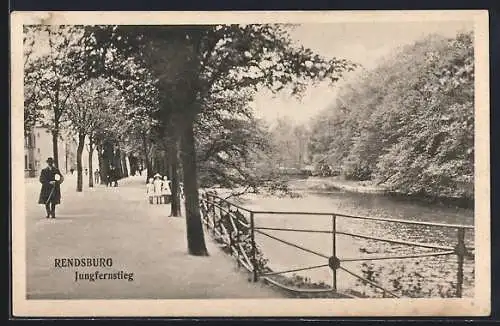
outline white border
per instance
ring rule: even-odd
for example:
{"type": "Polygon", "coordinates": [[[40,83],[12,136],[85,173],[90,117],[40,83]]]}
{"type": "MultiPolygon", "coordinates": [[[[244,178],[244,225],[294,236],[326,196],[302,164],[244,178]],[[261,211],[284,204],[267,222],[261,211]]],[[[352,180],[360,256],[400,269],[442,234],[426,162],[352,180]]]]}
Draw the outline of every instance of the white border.
{"type": "Polygon", "coordinates": [[[337,11],[225,12],[13,12],[11,16],[11,48],[12,148],[12,239],[13,313],[15,317],[28,316],[37,317],[46,316],[83,317],[98,316],[397,316],[486,316],[490,314],[491,277],[490,272],[490,192],[489,137],[489,84],[488,15],[487,10],[449,11],[337,11]],[[318,299],[200,300],[26,300],[26,263],[24,201],[23,140],[23,75],[22,24],[127,24],[132,25],[177,24],[254,23],[266,23],[289,22],[300,23],[357,22],[439,21],[464,20],[474,21],[475,49],[475,127],[475,238],[476,252],[475,297],[470,299],[318,299]]]}

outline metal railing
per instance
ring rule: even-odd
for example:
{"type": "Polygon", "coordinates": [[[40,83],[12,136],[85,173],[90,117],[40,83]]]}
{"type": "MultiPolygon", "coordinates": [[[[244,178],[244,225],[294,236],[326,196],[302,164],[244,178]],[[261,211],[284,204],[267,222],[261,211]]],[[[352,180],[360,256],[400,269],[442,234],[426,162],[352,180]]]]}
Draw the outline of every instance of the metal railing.
{"type": "Polygon", "coordinates": [[[235,257],[239,266],[242,266],[251,273],[254,282],[261,278],[275,285],[290,291],[316,293],[337,292],[337,271],[341,270],[367,284],[382,291],[383,296],[398,297],[398,295],[375,282],[357,274],[342,263],[383,260],[393,260],[453,255],[457,255],[457,266],[455,296],[462,297],[464,277],[464,263],[467,258],[473,257],[473,247],[466,246],[465,239],[465,230],[474,230],[473,226],[467,225],[423,222],[395,219],[358,216],[335,213],[312,212],[272,211],[262,211],[252,210],[230,202],[214,193],[206,192],[201,194],[200,202],[204,225],[212,232],[213,236],[219,238],[235,257]],[[456,246],[449,246],[385,238],[337,230],[337,221],[339,217],[350,219],[401,224],[439,228],[456,229],[456,246]],[[269,269],[262,270],[263,263],[258,261],[263,259],[263,255],[259,248],[255,238],[256,233],[273,240],[302,251],[322,258],[326,260],[323,264],[285,270],[276,272],[269,269]],[[401,245],[431,249],[436,251],[399,255],[389,255],[349,258],[339,258],[336,240],[336,235],[341,235],[401,245]],[[255,215],[307,215],[329,217],[331,221],[331,230],[268,227],[255,225],[255,215]],[[332,282],[330,287],[323,289],[303,289],[290,287],[273,280],[270,276],[315,269],[329,267],[332,273],[332,282]],[[331,255],[327,255],[299,244],[288,241],[271,234],[267,231],[276,231],[331,234],[331,255]]]}

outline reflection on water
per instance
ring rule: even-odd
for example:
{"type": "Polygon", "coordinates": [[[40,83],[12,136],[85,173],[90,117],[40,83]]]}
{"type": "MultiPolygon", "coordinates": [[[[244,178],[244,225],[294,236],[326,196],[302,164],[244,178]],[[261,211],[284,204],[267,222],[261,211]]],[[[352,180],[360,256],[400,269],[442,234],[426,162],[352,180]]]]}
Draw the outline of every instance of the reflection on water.
{"type": "MultiPolygon", "coordinates": [[[[254,210],[328,212],[341,214],[454,224],[474,225],[474,214],[472,210],[437,206],[398,200],[379,195],[346,193],[340,192],[325,194],[305,194],[301,199],[249,196],[242,202],[245,206],[254,210]]],[[[341,265],[363,277],[375,280],[386,287],[405,296],[428,297],[451,296],[455,289],[457,270],[457,257],[453,255],[395,260],[380,260],[356,262],[345,262],[341,265]]],[[[336,227],[337,231],[367,235],[382,238],[440,245],[454,247],[457,242],[457,229],[451,228],[421,226],[337,217],[336,227]]],[[[337,234],[335,252],[340,259],[352,259],[373,256],[389,256],[428,253],[437,250],[363,239],[337,234]]],[[[270,267],[276,271],[326,264],[326,259],[291,247],[258,233],[255,238],[269,261],[270,267]]],[[[256,227],[295,228],[332,231],[331,216],[282,215],[256,214],[255,219],[256,227]]],[[[265,232],[328,256],[332,256],[333,246],[331,234],[290,232],[265,230],[265,232]]],[[[342,290],[355,290],[370,296],[381,295],[361,283],[357,279],[343,271],[337,271],[337,287],[342,290]]],[[[474,272],[474,259],[465,259],[463,296],[473,296],[474,272]]],[[[295,273],[309,278],[314,281],[323,281],[330,285],[332,281],[332,273],[328,267],[295,273]]],[[[465,234],[466,246],[474,246],[474,230],[468,230],[465,234]]]]}

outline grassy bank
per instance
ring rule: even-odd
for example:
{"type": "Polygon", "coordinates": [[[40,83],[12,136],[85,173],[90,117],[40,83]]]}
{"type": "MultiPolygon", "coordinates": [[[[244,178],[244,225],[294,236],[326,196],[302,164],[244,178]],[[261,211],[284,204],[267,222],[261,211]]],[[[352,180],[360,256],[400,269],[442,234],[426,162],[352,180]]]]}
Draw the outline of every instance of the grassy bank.
{"type": "Polygon", "coordinates": [[[311,177],[304,180],[294,180],[289,182],[290,188],[296,191],[309,191],[318,192],[341,191],[363,193],[385,194],[389,191],[385,187],[376,185],[370,181],[354,181],[341,179],[340,177],[311,177]]]}

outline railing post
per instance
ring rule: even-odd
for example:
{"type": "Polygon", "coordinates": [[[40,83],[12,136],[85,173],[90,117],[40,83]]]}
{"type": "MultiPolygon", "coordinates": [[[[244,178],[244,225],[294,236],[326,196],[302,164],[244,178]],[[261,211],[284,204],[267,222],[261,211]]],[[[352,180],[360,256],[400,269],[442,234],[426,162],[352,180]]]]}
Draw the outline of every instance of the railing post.
{"type": "MultiPolygon", "coordinates": [[[[240,259],[240,254],[238,246],[240,242],[239,236],[238,225],[237,215],[239,212],[237,208],[235,212],[233,215],[234,218],[233,219],[234,225],[236,229],[234,231],[233,229],[234,236],[233,241],[234,249],[236,253],[236,257],[238,268],[242,267],[241,266],[240,259]]],[[[231,213],[231,208],[229,210],[231,213]]]]}
{"type": "MultiPolygon", "coordinates": [[[[336,257],[336,215],[332,215],[332,257],[336,257]]],[[[332,271],[332,286],[333,290],[337,291],[337,277],[336,268],[333,268],[332,271]]]]}
{"type": "Polygon", "coordinates": [[[250,213],[250,224],[251,238],[252,254],[252,258],[253,278],[253,282],[256,282],[258,279],[258,272],[257,267],[258,269],[256,255],[255,233],[254,215],[253,211],[251,212],[250,213]]]}
{"type": "Polygon", "coordinates": [[[206,208],[207,206],[206,199],[206,194],[202,193],[201,194],[200,207],[202,215],[202,218],[205,225],[205,227],[209,228],[207,212],[206,208]]]}
{"type": "Polygon", "coordinates": [[[223,212],[222,207],[223,203],[220,199],[219,201],[219,220],[222,220],[223,214],[223,212]]]}
{"type": "Polygon", "coordinates": [[[227,203],[227,207],[228,207],[227,211],[228,211],[227,215],[228,219],[228,226],[231,226],[227,231],[228,231],[229,241],[229,245],[230,255],[233,256],[233,251],[234,243],[233,234],[231,219],[231,208],[229,203],[227,203]]]}
{"type": "Polygon", "coordinates": [[[215,196],[211,195],[211,202],[212,220],[213,226],[212,230],[214,237],[216,233],[216,221],[215,204],[215,196]]]}
{"type": "Polygon", "coordinates": [[[457,239],[458,241],[455,250],[457,257],[457,274],[456,297],[462,297],[463,279],[464,276],[463,273],[464,258],[466,253],[465,238],[465,228],[457,228],[457,239]]]}

